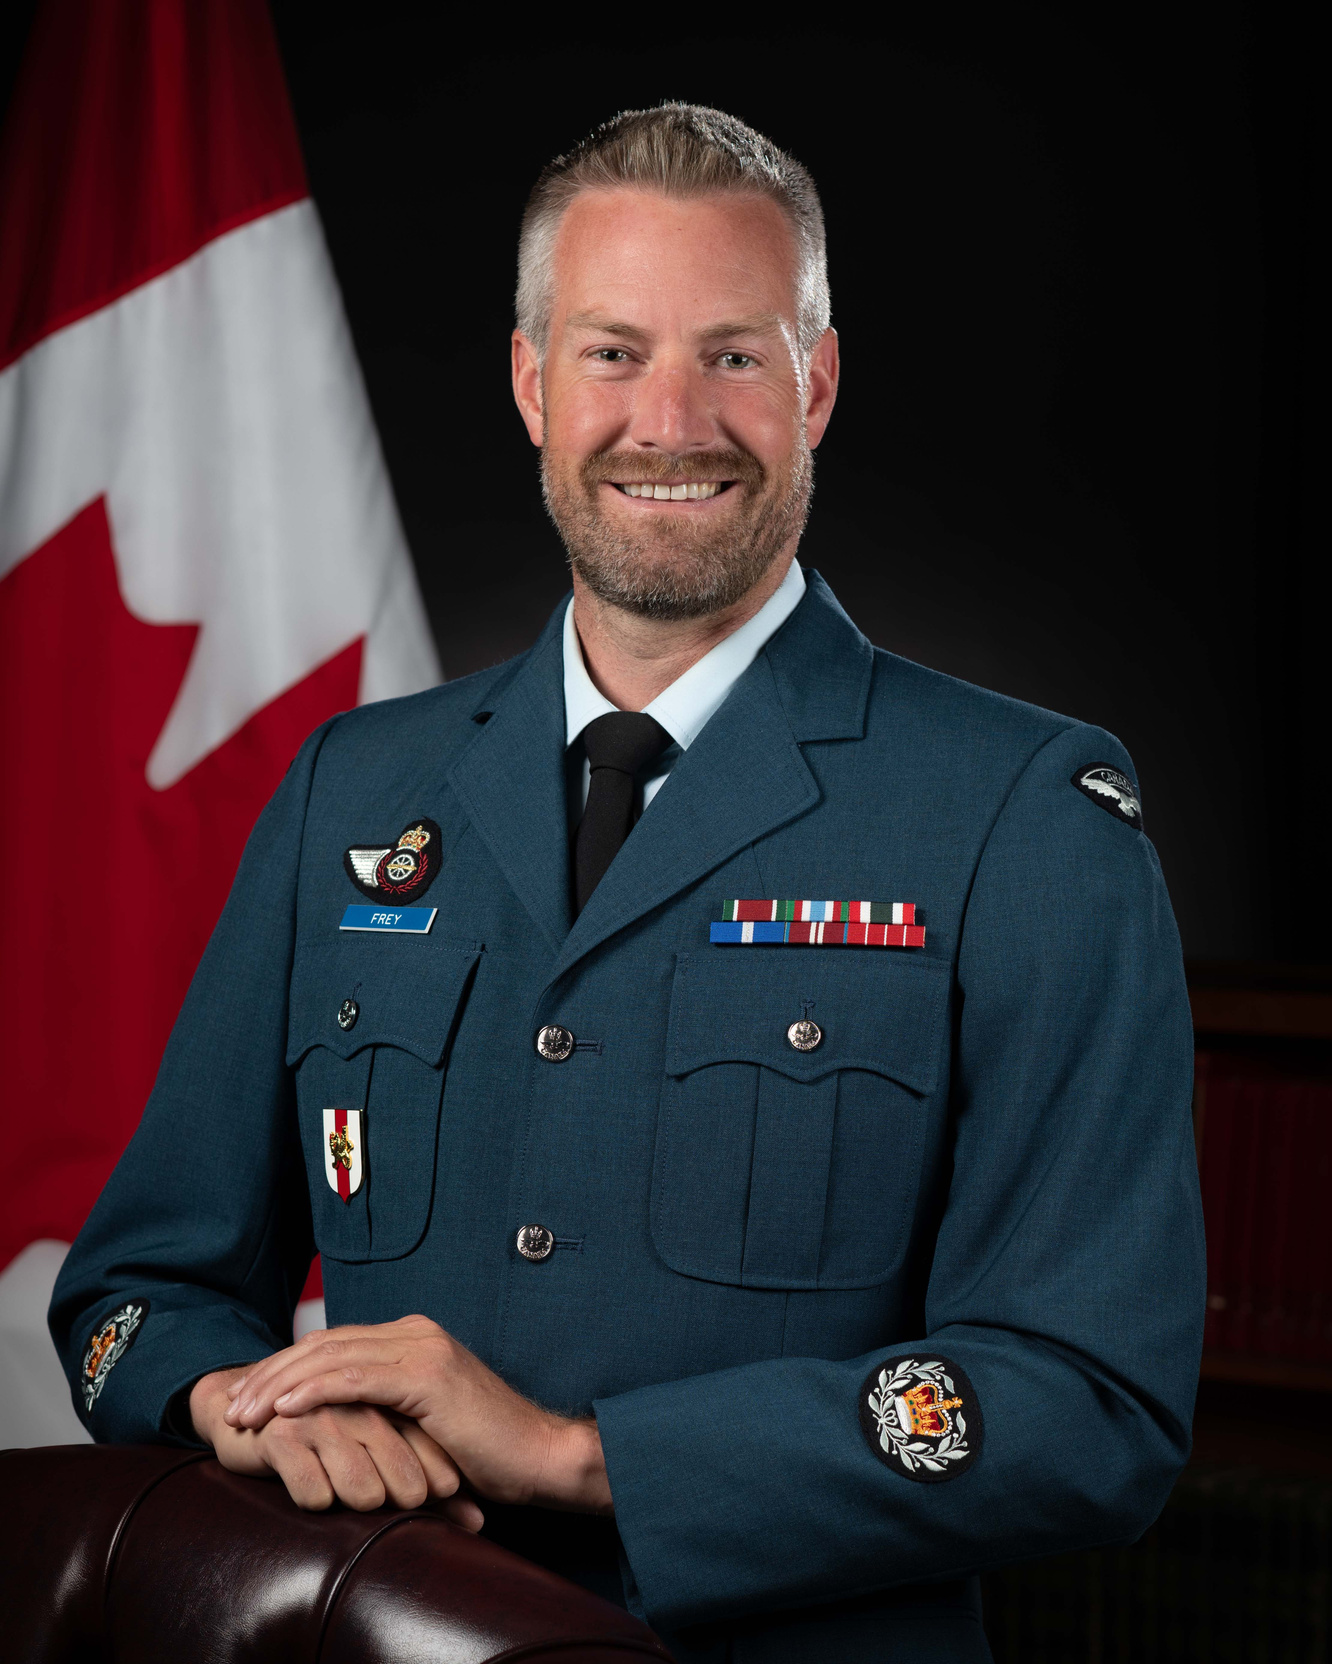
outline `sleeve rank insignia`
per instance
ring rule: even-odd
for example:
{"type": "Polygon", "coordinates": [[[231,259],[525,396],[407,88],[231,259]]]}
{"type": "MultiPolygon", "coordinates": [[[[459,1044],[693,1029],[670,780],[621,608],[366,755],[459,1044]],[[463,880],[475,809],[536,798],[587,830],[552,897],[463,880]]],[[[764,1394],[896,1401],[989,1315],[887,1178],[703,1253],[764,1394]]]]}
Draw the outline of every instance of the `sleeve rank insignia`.
{"type": "Polygon", "coordinates": [[[409,824],[392,845],[353,846],[344,851],[343,864],[347,875],[358,890],[372,900],[405,902],[424,893],[437,876],[441,863],[441,835],[439,826],[431,819],[422,817],[409,824]]]}
{"type": "Polygon", "coordinates": [[[860,1428],[873,1452],[892,1470],[913,1481],[931,1483],[957,1478],[979,1457],[983,1435],[983,1423],[973,1387],[962,1369],[950,1359],[927,1355],[892,1359],[871,1371],[860,1392],[860,1428]]]}
{"type": "Polygon", "coordinates": [[[127,1303],[110,1317],[104,1326],[91,1337],[80,1367],[80,1386],[86,1412],[91,1412],[94,1403],[100,1394],[111,1369],[133,1342],[149,1309],[149,1301],[145,1299],[127,1303]]]}

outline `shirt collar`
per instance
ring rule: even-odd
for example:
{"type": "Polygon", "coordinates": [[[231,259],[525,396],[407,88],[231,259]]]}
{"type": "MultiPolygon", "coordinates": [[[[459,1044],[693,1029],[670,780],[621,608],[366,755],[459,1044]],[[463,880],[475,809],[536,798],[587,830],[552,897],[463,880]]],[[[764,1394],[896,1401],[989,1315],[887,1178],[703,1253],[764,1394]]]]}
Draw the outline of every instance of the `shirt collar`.
{"type": "MultiPolygon", "coordinates": [[[[780,586],[752,618],[722,640],[645,707],[645,713],[655,718],[681,748],[685,750],[724,701],[732,687],[798,605],[807,585],[798,562],[794,558],[780,586]]],[[[564,696],[566,715],[566,744],[571,744],[592,720],[618,709],[598,691],[588,674],[574,623],[572,598],[565,613],[563,639],[564,696]]]]}

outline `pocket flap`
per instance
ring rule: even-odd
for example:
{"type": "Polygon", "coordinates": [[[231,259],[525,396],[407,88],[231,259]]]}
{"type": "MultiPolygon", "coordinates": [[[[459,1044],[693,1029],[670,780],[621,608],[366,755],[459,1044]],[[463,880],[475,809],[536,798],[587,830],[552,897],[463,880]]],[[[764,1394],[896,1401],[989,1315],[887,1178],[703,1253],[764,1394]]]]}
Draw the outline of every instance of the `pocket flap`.
{"type": "Polygon", "coordinates": [[[442,1060],[464,992],[483,949],[483,944],[407,939],[391,935],[381,940],[358,935],[353,941],[339,940],[323,951],[299,949],[291,984],[287,1064],[293,1067],[312,1047],[321,1046],[344,1060],[369,1045],[390,1045],[409,1052],[434,1067],[442,1060]],[[353,1000],[357,1008],[354,1024],[344,1029],[338,1015],[346,1000],[353,1000]]]}
{"type": "Polygon", "coordinates": [[[948,968],[944,963],[877,948],[761,947],[745,946],[678,955],[667,1049],[667,1072],[678,1076],[717,1062],[757,1063],[797,1080],[811,1081],[836,1070],[861,1069],[881,1074],[923,1095],[933,1090],[938,1078],[941,1035],[949,984],[948,968]],[[799,1051],[787,1037],[790,1026],[808,1015],[823,1036],[813,1050],[799,1051]]]}

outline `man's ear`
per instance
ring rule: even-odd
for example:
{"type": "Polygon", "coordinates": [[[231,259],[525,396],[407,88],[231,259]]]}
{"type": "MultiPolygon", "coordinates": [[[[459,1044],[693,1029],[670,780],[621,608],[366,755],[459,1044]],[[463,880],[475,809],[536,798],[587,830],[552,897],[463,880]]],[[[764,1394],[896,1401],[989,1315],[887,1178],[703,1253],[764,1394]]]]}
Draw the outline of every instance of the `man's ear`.
{"type": "Polygon", "coordinates": [[[807,439],[811,448],[817,446],[826,430],[836,400],[840,370],[839,345],[836,331],[829,326],[824,332],[812,355],[807,379],[808,395],[806,414],[807,439]]]}
{"type": "Polygon", "coordinates": [[[540,357],[530,340],[519,330],[515,329],[512,335],[512,384],[515,401],[532,443],[538,447],[542,445],[544,434],[541,369],[540,357]]]}

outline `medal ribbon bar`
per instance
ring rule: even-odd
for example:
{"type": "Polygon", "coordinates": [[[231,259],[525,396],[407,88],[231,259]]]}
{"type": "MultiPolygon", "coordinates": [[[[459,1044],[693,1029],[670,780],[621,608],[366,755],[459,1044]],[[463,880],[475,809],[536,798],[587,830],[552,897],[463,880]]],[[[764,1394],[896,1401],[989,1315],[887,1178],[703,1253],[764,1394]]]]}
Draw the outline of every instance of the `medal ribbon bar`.
{"type": "Polygon", "coordinates": [[[834,945],[916,948],[924,946],[925,929],[921,926],[880,922],[836,921],[790,921],[729,919],[710,923],[710,942],[714,944],[771,945],[834,945]]]}
{"type": "Polygon", "coordinates": [[[915,924],[915,903],[797,899],[727,899],[722,902],[722,919],[727,922],[765,921],[770,922],[885,924],[911,926],[915,924]]]}

